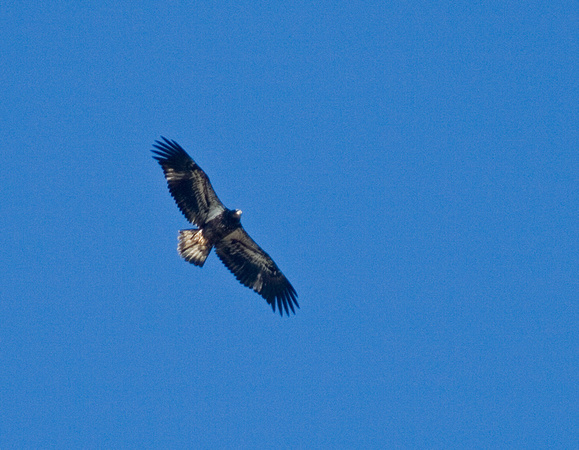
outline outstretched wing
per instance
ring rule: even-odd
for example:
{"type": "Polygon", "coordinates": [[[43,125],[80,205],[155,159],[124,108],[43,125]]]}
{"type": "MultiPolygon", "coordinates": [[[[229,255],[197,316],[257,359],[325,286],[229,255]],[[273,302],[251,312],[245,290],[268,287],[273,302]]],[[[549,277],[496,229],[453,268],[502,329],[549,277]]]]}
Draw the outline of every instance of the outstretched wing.
{"type": "Polygon", "coordinates": [[[181,211],[189,221],[201,227],[208,221],[226,209],[215,193],[207,176],[179,144],[162,136],[163,142],[158,140],[154,146],[157,150],[152,150],[154,157],[162,167],[168,184],[169,190],[181,211]]]}
{"type": "Polygon", "coordinates": [[[282,304],[288,316],[290,310],[295,313],[294,305],[299,308],[297,300],[297,293],[269,255],[258,246],[245,231],[241,226],[216,244],[215,249],[218,256],[226,266],[242,284],[252,289],[262,296],[271,305],[274,312],[277,304],[280,315],[283,315],[282,304]]]}

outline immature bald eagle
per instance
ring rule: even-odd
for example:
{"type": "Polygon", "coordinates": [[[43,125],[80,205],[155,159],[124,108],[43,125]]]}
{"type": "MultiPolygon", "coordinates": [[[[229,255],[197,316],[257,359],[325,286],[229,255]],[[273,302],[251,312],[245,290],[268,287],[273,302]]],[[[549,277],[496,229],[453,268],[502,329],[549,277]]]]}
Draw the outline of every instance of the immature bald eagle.
{"type": "Polygon", "coordinates": [[[154,156],[163,169],[171,195],[188,221],[198,226],[198,229],[181,230],[179,234],[178,252],[186,261],[201,267],[214,246],[219,258],[241,283],[257,292],[269,303],[275,313],[276,303],[280,314],[283,315],[282,304],[288,316],[290,308],[295,315],[294,305],[299,308],[296,291],[268,254],[257,245],[245,231],[240,222],[241,210],[227,210],[215,193],[206,174],[176,142],[162,137],[164,142],[156,141],[154,156]]]}

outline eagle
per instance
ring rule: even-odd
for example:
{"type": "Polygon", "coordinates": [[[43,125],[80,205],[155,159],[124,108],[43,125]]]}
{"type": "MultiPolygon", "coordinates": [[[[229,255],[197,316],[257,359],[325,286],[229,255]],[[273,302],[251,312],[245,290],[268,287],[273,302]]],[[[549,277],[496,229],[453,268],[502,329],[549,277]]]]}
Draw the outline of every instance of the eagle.
{"type": "Polygon", "coordinates": [[[252,289],[264,298],[275,312],[277,306],[279,312],[283,317],[283,309],[289,317],[289,309],[295,314],[295,307],[299,308],[296,291],[272,259],[246,232],[240,222],[242,211],[237,209],[233,210],[226,208],[217,196],[206,174],[176,141],[161,136],[162,141],[156,140],[152,151],[163,170],[172,197],[187,220],[199,228],[179,231],[178,253],[187,261],[199,267],[203,266],[212,248],[223,263],[240,283],[252,289]]]}

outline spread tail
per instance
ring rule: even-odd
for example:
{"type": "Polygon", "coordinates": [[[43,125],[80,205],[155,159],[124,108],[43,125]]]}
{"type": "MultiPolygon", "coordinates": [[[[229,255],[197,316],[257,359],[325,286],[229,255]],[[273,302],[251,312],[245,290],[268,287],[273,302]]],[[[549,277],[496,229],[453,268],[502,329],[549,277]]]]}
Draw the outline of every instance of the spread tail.
{"type": "Polygon", "coordinates": [[[197,266],[203,266],[204,263],[211,250],[212,246],[204,236],[201,229],[188,229],[179,231],[179,239],[178,250],[181,256],[187,261],[197,266]]]}

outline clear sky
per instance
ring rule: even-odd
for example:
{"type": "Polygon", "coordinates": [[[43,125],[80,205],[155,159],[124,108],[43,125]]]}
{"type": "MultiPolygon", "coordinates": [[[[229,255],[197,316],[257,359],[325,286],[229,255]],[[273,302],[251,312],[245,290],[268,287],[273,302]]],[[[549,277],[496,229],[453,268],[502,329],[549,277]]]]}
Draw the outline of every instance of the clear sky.
{"type": "Polygon", "coordinates": [[[579,15],[576,1],[474,2],[233,2],[26,2],[5,1],[0,4],[0,249],[0,448],[245,447],[252,448],[523,447],[576,447],[578,442],[579,140],[579,15]],[[212,252],[202,269],[182,261],[176,250],[178,230],[190,227],[170,197],[162,174],[150,151],[161,134],[180,143],[207,173],[225,206],[243,210],[243,227],[275,260],[300,295],[297,315],[280,318],[257,294],[239,284],[212,252]]]}

